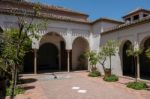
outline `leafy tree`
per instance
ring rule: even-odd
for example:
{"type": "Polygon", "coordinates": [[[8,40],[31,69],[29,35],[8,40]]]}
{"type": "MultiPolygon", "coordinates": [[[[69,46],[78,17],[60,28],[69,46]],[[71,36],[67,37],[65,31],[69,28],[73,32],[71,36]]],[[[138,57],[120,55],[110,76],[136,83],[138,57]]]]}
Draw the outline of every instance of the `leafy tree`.
{"type": "Polygon", "coordinates": [[[31,46],[31,42],[30,38],[39,38],[39,35],[35,33],[37,32],[41,29],[46,29],[46,22],[42,22],[40,23],[36,22],[35,24],[34,19],[34,18],[40,14],[40,7],[38,4],[34,6],[33,9],[34,12],[32,18],[26,18],[26,17],[25,13],[24,16],[15,16],[18,18],[17,22],[18,26],[13,28],[10,28],[4,31],[3,38],[4,40],[2,48],[2,54],[0,58],[0,62],[1,62],[0,68],[6,72],[12,73],[12,83],[11,94],[10,98],[13,99],[14,99],[14,90],[16,86],[17,78],[18,73],[22,66],[23,60],[23,58],[26,52],[29,51],[28,46],[31,46]]]}
{"type": "Polygon", "coordinates": [[[134,60],[135,68],[135,82],[137,82],[137,62],[139,61],[138,58],[142,52],[142,50],[138,49],[133,49],[132,45],[130,48],[129,46],[129,48],[126,52],[128,56],[133,56],[134,60]]]}
{"type": "Polygon", "coordinates": [[[117,42],[113,40],[110,40],[106,42],[106,43],[101,49],[98,55],[98,58],[99,62],[103,67],[104,71],[108,70],[107,67],[106,69],[104,65],[106,64],[104,64],[108,57],[109,60],[110,68],[109,67],[110,71],[110,75],[111,73],[111,68],[112,70],[111,61],[111,57],[114,56],[115,56],[117,50],[116,49],[117,45],[118,47],[118,43],[117,42]]]}
{"type": "Polygon", "coordinates": [[[105,67],[106,58],[107,58],[105,55],[105,54],[101,49],[98,54],[98,62],[102,65],[104,72],[106,70],[105,67]]]}
{"type": "Polygon", "coordinates": [[[93,51],[87,51],[85,54],[85,55],[88,59],[90,63],[90,67],[91,65],[90,70],[92,71],[96,71],[97,69],[96,65],[97,65],[98,62],[97,53],[93,51]]]}

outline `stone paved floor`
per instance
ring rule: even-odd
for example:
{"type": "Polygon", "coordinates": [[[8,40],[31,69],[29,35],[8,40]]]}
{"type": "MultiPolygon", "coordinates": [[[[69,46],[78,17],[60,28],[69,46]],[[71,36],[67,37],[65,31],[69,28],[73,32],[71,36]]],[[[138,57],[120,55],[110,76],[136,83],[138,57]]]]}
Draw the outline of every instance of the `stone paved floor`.
{"type": "Polygon", "coordinates": [[[125,83],[129,82],[131,80],[129,80],[122,78],[117,82],[113,83],[104,82],[102,79],[103,78],[93,78],[87,77],[87,73],[85,72],[78,72],[74,73],[56,73],[56,74],[58,77],[58,79],[53,79],[54,76],[50,74],[40,74],[36,76],[32,75],[27,75],[23,76],[23,78],[30,81],[31,79],[31,82],[24,84],[27,90],[25,94],[17,96],[16,99],[150,99],[150,91],[144,90],[138,91],[127,88],[126,89],[125,83]],[[77,92],[81,89],[81,93],[77,92]],[[76,89],[71,89],[73,88],[78,88],[76,89]]]}

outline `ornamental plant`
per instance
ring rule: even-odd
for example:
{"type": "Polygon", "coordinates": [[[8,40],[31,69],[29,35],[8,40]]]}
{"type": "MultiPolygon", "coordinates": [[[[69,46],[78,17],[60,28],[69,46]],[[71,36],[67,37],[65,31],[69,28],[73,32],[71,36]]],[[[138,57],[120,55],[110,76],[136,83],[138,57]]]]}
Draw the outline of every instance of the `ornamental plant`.
{"type": "Polygon", "coordinates": [[[16,27],[12,27],[5,30],[4,31],[3,36],[2,34],[3,40],[3,45],[0,47],[2,47],[0,59],[0,66],[1,70],[5,71],[6,72],[11,74],[12,76],[12,85],[10,89],[10,99],[14,99],[14,95],[16,87],[17,81],[17,76],[21,67],[22,67],[23,59],[24,56],[27,51],[29,51],[29,46],[31,46],[31,38],[35,38],[38,39],[39,37],[40,36],[36,33],[41,29],[46,29],[46,24],[45,20],[44,20],[39,23],[37,22],[36,24],[34,21],[35,17],[39,15],[40,5],[39,6],[38,4],[33,7],[33,16],[31,18],[27,18],[25,14],[21,15],[23,16],[17,16],[16,14],[17,21],[17,25],[16,27]]]}
{"type": "Polygon", "coordinates": [[[110,76],[111,75],[112,65],[112,59],[111,59],[113,55],[114,57],[117,51],[118,42],[117,44],[117,42],[113,40],[108,40],[110,41],[107,41],[105,45],[101,47],[101,49],[98,54],[98,60],[99,62],[102,66],[105,73],[105,76],[110,76]],[[105,63],[108,58],[109,60],[110,67],[108,68],[105,67],[105,63]]]}
{"type": "Polygon", "coordinates": [[[133,49],[132,45],[130,48],[129,46],[129,48],[126,52],[127,55],[129,56],[133,56],[134,60],[133,59],[135,66],[135,82],[137,82],[137,61],[140,61],[138,59],[140,55],[142,52],[142,50],[138,49],[133,49]]]}
{"type": "Polygon", "coordinates": [[[98,62],[98,60],[97,53],[93,51],[87,51],[85,54],[86,58],[87,57],[90,64],[90,71],[96,71],[97,70],[97,66],[96,66],[98,62]]]}

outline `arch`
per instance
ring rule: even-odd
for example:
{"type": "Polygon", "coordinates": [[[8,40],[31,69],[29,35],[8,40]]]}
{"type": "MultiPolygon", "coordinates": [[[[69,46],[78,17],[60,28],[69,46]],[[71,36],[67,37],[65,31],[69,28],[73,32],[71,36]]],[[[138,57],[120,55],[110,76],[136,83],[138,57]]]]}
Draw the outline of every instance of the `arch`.
{"type": "Polygon", "coordinates": [[[58,62],[59,59],[58,54],[59,52],[57,46],[51,43],[45,43],[41,45],[38,52],[38,70],[50,70],[59,69],[59,60],[58,62]]]}
{"type": "Polygon", "coordinates": [[[76,37],[78,38],[74,39],[72,46],[72,69],[75,70],[87,70],[88,68],[88,62],[87,57],[86,59],[83,55],[84,51],[85,53],[88,49],[89,51],[89,44],[87,40],[88,39],[86,39],[82,37],[76,37]]]}
{"type": "Polygon", "coordinates": [[[34,53],[31,49],[29,52],[25,53],[23,66],[24,70],[23,68],[24,73],[29,73],[34,72],[34,53]]]}
{"type": "Polygon", "coordinates": [[[122,51],[121,53],[122,55],[122,67],[123,75],[126,76],[134,77],[135,75],[135,67],[134,60],[133,56],[128,56],[126,52],[128,49],[132,49],[133,45],[132,47],[132,42],[128,40],[126,40],[126,42],[125,40],[121,46],[122,48],[121,47],[122,51]]]}
{"type": "Polygon", "coordinates": [[[148,37],[145,37],[142,41],[140,45],[140,47],[142,50],[142,54],[140,56],[140,75],[142,79],[150,79],[149,74],[150,76],[150,61],[146,55],[145,51],[149,48],[150,48],[150,36],[146,36],[148,37]]]}
{"type": "Polygon", "coordinates": [[[144,45],[146,41],[150,38],[150,34],[149,36],[146,36],[140,43],[140,48],[144,48],[144,45]]]}
{"type": "Polygon", "coordinates": [[[0,33],[3,33],[4,32],[2,28],[0,26],[0,33]]]}
{"type": "Polygon", "coordinates": [[[56,32],[52,32],[54,31],[50,32],[49,32],[43,35],[42,36],[39,41],[40,41],[40,45],[41,45],[43,40],[44,42],[47,37],[49,38],[51,35],[52,39],[54,36],[55,38],[58,37],[56,38],[62,41],[66,44],[66,41],[63,36],[56,32]]]}
{"type": "MultiPolygon", "coordinates": [[[[51,32],[47,33],[40,38],[38,42],[40,43],[38,43],[39,45],[39,49],[37,51],[37,72],[49,72],[64,70],[66,71],[67,69],[67,56],[65,39],[62,36],[55,32],[51,32]]],[[[27,63],[24,65],[27,65],[24,69],[25,72],[33,72],[34,66],[34,53],[32,52],[28,52],[30,53],[26,53],[25,58],[24,63],[27,63]]]]}
{"type": "Polygon", "coordinates": [[[45,71],[54,71],[52,70],[58,71],[63,70],[67,70],[67,55],[65,47],[66,45],[65,40],[62,36],[57,33],[53,32],[50,32],[44,35],[43,36],[40,40],[40,44],[38,45],[40,45],[38,53],[38,71],[44,70],[45,71]]]}

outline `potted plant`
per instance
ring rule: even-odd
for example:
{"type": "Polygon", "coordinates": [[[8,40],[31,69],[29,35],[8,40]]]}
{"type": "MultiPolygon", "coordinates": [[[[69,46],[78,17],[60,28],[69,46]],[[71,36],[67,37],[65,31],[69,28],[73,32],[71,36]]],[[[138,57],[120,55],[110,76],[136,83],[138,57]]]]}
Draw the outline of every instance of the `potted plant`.
{"type": "Polygon", "coordinates": [[[98,54],[98,60],[101,65],[102,65],[105,75],[106,76],[111,76],[112,75],[111,70],[112,66],[111,65],[111,57],[114,56],[115,56],[116,50],[117,52],[116,48],[118,45],[116,41],[111,40],[109,41],[105,44],[105,45],[101,47],[101,49],[98,54]],[[105,62],[108,58],[109,60],[110,68],[106,68],[105,66],[105,62]]]}

